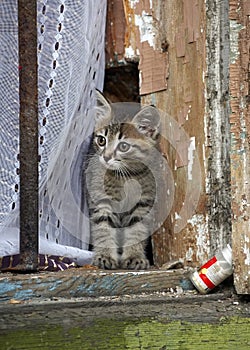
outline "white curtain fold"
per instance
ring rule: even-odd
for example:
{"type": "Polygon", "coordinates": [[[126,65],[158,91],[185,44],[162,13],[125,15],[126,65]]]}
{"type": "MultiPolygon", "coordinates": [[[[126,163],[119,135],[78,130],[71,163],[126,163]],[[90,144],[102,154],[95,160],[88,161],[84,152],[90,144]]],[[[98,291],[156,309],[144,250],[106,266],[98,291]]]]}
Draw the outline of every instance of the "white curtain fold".
{"type": "MultiPolygon", "coordinates": [[[[87,252],[89,237],[89,227],[85,199],[82,193],[81,175],[83,162],[88,145],[88,138],[93,128],[92,108],[94,103],[94,89],[102,90],[104,77],[104,54],[106,11],[106,0],[37,0],[38,71],[39,121],[39,154],[41,159],[39,164],[40,188],[39,200],[40,206],[39,216],[40,220],[40,252],[48,254],[53,250],[65,256],[72,255],[82,263],[90,259],[91,253],[87,252]]],[[[19,177],[18,173],[19,129],[18,30],[17,0],[1,0],[0,5],[0,162],[1,167],[0,190],[0,256],[7,255],[14,251],[18,252],[19,220],[19,177]]]]}

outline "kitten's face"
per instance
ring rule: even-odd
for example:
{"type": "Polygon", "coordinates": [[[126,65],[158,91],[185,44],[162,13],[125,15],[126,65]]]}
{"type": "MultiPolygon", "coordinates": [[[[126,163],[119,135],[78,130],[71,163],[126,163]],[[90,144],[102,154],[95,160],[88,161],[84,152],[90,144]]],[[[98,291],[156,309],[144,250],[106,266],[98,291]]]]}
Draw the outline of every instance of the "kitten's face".
{"type": "Polygon", "coordinates": [[[95,132],[94,140],[96,153],[99,155],[100,162],[106,167],[111,170],[118,170],[122,171],[131,170],[140,170],[141,163],[150,150],[153,146],[153,143],[142,134],[138,132],[133,124],[127,123],[113,123],[95,132]]]}
{"type": "Polygon", "coordinates": [[[116,170],[125,175],[129,172],[138,172],[143,166],[143,160],[149,155],[150,151],[156,144],[159,133],[160,117],[157,110],[150,106],[142,108],[138,107],[138,104],[109,104],[102,95],[98,94],[98,109],[96,115],[96,128],[94,134],[94,148],[102,165],[111,170],[116,170]]]}

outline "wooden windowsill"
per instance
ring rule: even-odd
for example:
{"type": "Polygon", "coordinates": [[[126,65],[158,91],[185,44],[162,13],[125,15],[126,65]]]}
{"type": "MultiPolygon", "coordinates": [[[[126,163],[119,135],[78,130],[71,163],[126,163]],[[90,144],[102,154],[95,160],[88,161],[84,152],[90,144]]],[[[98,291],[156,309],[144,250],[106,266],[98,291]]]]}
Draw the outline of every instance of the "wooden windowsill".
{"type": "Polygon", "coordinates": [[[39,298],[66,298],[89,297],[110,296],[147,293],[162,292],[181,288],[184,290],[189,290],[193,288],[188,276],[190,271],[186,269],[160,270],[132,271],[114,270],[116,271],[100,270],[96,270],[80,268],[56,272],[43,272],[27,274],[0,273],[0,302],[5,302],[11,300],[27,300],[39,298]]]}

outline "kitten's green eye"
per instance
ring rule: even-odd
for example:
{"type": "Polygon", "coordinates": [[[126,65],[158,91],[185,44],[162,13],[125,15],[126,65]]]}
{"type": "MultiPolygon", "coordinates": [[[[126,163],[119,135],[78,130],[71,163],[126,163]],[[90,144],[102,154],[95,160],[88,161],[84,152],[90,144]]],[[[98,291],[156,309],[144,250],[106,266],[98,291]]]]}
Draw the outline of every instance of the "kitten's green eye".
{"type": "Polygon", "coordinates": [[[122,152],[126,152],[130,149],[130,145],[129,144],[125,142],[121,142],[120,144],[119,142],[118,149],[118,150],[122,152]]]}
{"type": "Polygon", "coordinates": [[[106,144],[106,140],[104,136],[100,135],[98,136],[97,137],[97,144],[101,147],[105,146],[106,144]]]}

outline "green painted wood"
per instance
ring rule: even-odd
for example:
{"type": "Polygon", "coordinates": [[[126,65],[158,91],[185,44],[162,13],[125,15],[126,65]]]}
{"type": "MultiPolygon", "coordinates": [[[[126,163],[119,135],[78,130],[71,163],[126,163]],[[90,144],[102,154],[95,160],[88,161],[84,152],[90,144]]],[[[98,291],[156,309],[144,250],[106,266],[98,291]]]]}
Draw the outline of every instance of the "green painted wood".
{"type": "Polygon", "coordinates": [[[100,319],[95,321],[91,324],[83,324],[76,328],[69,327],[60,325],[52,327],[45,325],[37,329],[7,330],[2,332],[0,336],[0,347],[2,350],[13,349],[17,349],[34,350],[38,349],[49,350],[53,349],[88,350],[98,349],[103,350],[121,350],[125,349],[138,350],[177,350],[181,349],[190,350],[211,350],[211,348],[223,350],[234,349],[249,350],[250,319],[242,318],[243,319],[233,318],[223,321],[218,324],[197,324],[188,322],[174,321],[141,320],[135,322],[131,320],[119,321],[100,319]]]}
{"type": "Polygon", "coordinates": [[[54,349],[85,350],[99,349],[118,350],[128,349],[139,350],[203,350],[218,349],[223,350],[248,349],[250,344],[250,310],[247,300],[234,295],[232,289],[228,289],[221,293],[215,293],[207,295],[200,295],[189,291],[180,295],[176,293],[158,293],[142,295],[130,295],[115,297],[84,298],[61,300],[39,300],[27,301],[20,304],[0,303],[0,350],[6,350],[37,350],[41,349],[48,350],[54,349]]]}
{"type": "Polygon", "coordinates": [[[156,270],[132,272],[122,271],[117,272],[105,271],[92,271],[80,269],[71,269],[63,272],[52,272],[24,275],[16,275],[4,273],[0,274],[0,301],[7,301],[11,299],[20,300],[26,300],[36,298],[45,298],[62,297],[67,298],[91,296],[107,296],[146,293],[158,291],[166,291],[172,288],[181,287],[184,289],[188,289],[192,288],[191,282],[189,282],[187,270],[182,269],[174,270],[156,270]]]}

